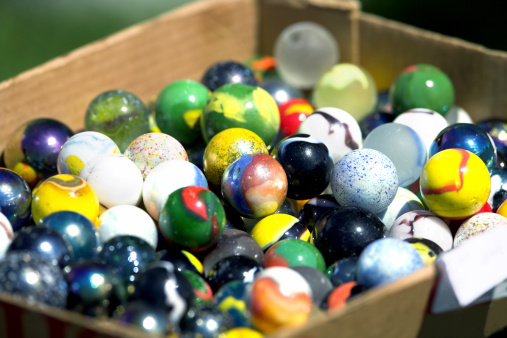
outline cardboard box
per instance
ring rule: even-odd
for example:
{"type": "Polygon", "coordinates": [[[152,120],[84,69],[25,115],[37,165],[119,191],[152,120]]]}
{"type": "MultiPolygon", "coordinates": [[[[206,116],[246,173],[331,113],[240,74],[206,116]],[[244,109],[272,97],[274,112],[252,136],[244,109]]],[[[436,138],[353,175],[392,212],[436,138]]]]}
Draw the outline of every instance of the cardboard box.
{"type": "MultiPolygon", "coordinates": [[[[483,47],[360,12],[359,2],[350,0],[208,0],[191,4],[120,32],[51,61],[0,84],[0,125],[4,132],[0,134],[0,149],[4,148],[11,131],[24,122],[38,117],[52,117],[65,123],[75,130],[83,128],[86,106],[98,93],[119,87],[130,91],[146,101],[172,81],[184,78],[198,79],[210,64],[227,59],[244,60],[255,53],[271,53],[275,39],[284,27],[293,22],[304,20],[316,21],[327,27],[338,40],[340,47],[340,61],[361,64],[372,74],[380,90],[387,89],[401,70],[414,63],[430,63],[439,67],[450,76],[455,85],[457,103],[470,113],[474,120],[496,116],[505,116],[504,110],[507,105],[507,53],[489,50],[483,47]]],[[[426,315],[426,308],[438,275],[436,266],[429,266],[401,280],[358,296],[345,309],[313,318],[305,327],[292,330],[282,330],[275,336],[288,337],[412,337],[419,335],[465,336],[470,334],[487,335],[507,324],[506,312],[498,311],[505,308],[505,299],[439,316],[426,315]]],[[[78,314],[27,303],[8,295],[0,295],[0,336],[77,337],[143,336],[135,328],[121,328],[111,321],[86,318],[78,314]]]]}

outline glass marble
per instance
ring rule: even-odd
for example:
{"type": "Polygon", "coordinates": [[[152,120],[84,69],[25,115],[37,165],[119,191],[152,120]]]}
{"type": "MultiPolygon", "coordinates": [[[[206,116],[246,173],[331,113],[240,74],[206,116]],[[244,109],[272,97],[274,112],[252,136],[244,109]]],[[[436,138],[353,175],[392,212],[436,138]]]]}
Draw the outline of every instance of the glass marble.
{"type": "Polygon", "coordinates": [[[247,284],[246,284],[239,280],[235,280],[225,284],[215,293],[215,306],[222,311],[227,312],[231,317],[234,322],[234,327],[251,327],[250,316],[246,303],[246,298],[247,284]]]}
{"type": "Polygon", "coordinates": [[[154,109],[156,123],[162,132],[173,137],[186,147],[196,143],[202,142],[202,135],[200,127],[200,119],[202,115],[202,111],[210,95],[208,88],[204,85],[196,81],[184,79],[175,81],[164,87],[157,97],[154,109]]]}
{"type": "Polygon", "coordinates": [[[280,79],[274,78],[266,79],[259,84],[259,86],[268,92],[273,98],[278,106],[288,102],[290,100],[296,98],[303,98],[305,97],[302,91],[284,81],[280,79]]]}
{"type": "Polygon", "coordinates": [[[399,186],[404,187],[408,186],[418,180],[426,163],[428,154],[426,147],[420,136],[411,128],[405,125],[396,123],[386,123],[372,130],[363,142],[363,148],[373,149],[379,151],[388,157],[394,163],[398,176],[398,182],[399,186]]]}
{"type": "Polygon", "coordinates": [[[463,149],[475,154],[484,162],[490,173],[492,172],[496,164],[497,154],[495,145],[490,136],[481,128],[475,125],[466,123],[456,123],[441,130],[432,143],[429,150],[429,156],[430,158],[437,153],[445,149],[458,148],[463,149]]]}
{"type": "Polygon", "coordinates": [[[335,262],[328,267],[327,271],[327,276],[335,288],[345,283],[349,282],[356,281],[357,271],[357,266],[358,256],[341,259],[335,262]]]}
{"type": "Polygon", "coordinates": [[[423,261],[416,249],[408,243],[402,240],[394,238],[383,238],[373,242],[367,246],[359,256],[357,268],[357,282],[361,285],[368,287],[373,287],[389,283],[408,275],[425,266],[423,261]]]}
{"type": "Polygon", "coordinates": [[[393,113],[397,115],[414,108],[426,108],[437,112],[444,117],[454,104],[455,95],[453,84],[451,80],[444,72],[434,65],[426,64],[415,64],[406,68],[400,73],[391,86],[389,95],[393,113]]]}
{"type": "Polygon", "coordinates": [[[59,308],[65,308],[67,300],[68,287],[61,269],[49,260],[37,253],[30,251],[16,251],[8,254],[4,259],[0,260],[0,293],[5,293],[23,298],[30,302],[40,303],[59,308]]]}
{"type": "Polygon", "coordinates": [[[177,271],[183,272],[188,270],[196,273],[203,276],[203,265],[197,257],[191,253],[185,250],[181,250],[172,245],[168,245],[161,251],[157,252],[160,261],[167,261],[171,263],[177,271]]]}
{"type": "Polygon", "coordinates": [[[169,323],[169,319],[165,310],[143,301],[130,301],[119,307],[113,312],[113,316],[117,321],[118,325],[123,326],[136,326],[146,333],[160,336],[169,334],[172,329],[175,329],[179,331],[179,326],[176,328],[169,323]]]}
{"type": "Polygon", "coordinates": [[[406,213],[397,218],[394,222],[389,232],[389,237],[401,239],[406,239],[411,237],[424,238],[433,241],[445,251],[450,250],[453,246],[453,236],[447,223],[440,218],[433,212],[425,210],[414,210],[406,213]]]}
{"type": "Polygon", "coordinates": [[[7,168],[12,169],[20,162],[25,163],[43,178],[57,174],[57,159],[62,146],[74,133],[68,126],[57,120],[46,118],[40,118],[26,122],[16,129],[10,137],[6,145],[4,152],[4,160],[7,168]]]}
{"type": "Polygon", "coordinates": [[[378,213],[385,210],[394,199],[396,195],[398,187],[398,176],[396,168],[392,161],[385,155],[377,150],[369,149],[359,149],[351,152],[342,157],[335,165],[331,177],[331,186],[333,194],[340,205],[345,206],[349,205],[364,208],[374,213],[378,213]]]}
{"type": "Polygon", "coordinates": [[[285,239],[294,238],[301,239],[306,241],[311,237],[307,227],[301,223],[299,221],[296,217],[284,214],[274,214],[265,217],[255,225],[250,234],[257,242],[265,252],[270,247],[277,242],[285,239]]]}
{"type": "Polygon", "coordinates": [[[42,226],[50,228],[58,232],[65,238],[72,248],[74,259],[77,263],[77,261],[95,258],[99,248],[99,243],[98,234],[95,225],[86,217],[76,212],[70,211],[60,211],[51,214],[41,219],[37,226],[42,226]]]}
{"type": "Polygon", "coordinates": [[[223,258],[212,266],[206,278],[213,292],[217,292],[222,286],[232,281],[238,280],[244,283],[251,283],[254,279],[256,274],[263,270],[262,264],[249,257],[241,255],[236,255],[223,258]]]}
{"type": "Polygon", "coordinates": [[[225,212],[218,197],[211,191],[202,187],[196,186],[181,188],[170,194],[159,216],[159,228],[164,237],[169,243],[173,243],[187,250],[196,252],[204,250],[216,243],[221,236],[225,225],[225,212]]]}
{"type": "Polygon", "coordinates": [[[360,66],[349,63],[340,63],[327,70],[319,79],[314,89],[313,95],[316,108],[332,107],[341,109],[347,112],[358,121],[362,120],[366,116],[374,112],[377,104],[377,87],[375,81],[367,70],[360,66]]]}
{"type": "Polygon", "coordinates": [[[398,115],[392,122],[405,125],[413,129],[422,139],[429,153],[430,146],[440,131],[448,126],[448,122],[441,115],[434,111],[428,109],[416,108],[404,112],[398,115]]]}
{"type": "Polygon", "coordinates": [[[264,254],[259,244],[247,233],[243,231],[234,229],[224,229],[222,236],[218,241],[214,249],[207,254],[203,261],[204,275],[208,275],[213,265],[222,259],[230,256],[239,255],[246,256],[251,258],[262,264],[264,254]]]}
{"type": "Polygon", "coordinates": [[[135,288],[134,292],[129,300],[136,301],[143,301],[157,308],[162,308],[165,312],[171,326],[178,327],[181,321],[194,301],[195,295],[191,284],[185,276],[181,272],[177,271],[171,263],[164,261],[159,261],[151,264],[143,273],[139,275],[134,284],[135,288]]]}
{"type": "Polygon", "coordinates": [[[475,215],[463,223],[458,230],[454,238],[454,247],[460,246],[463,242],[488,230],[494,227],[501,226],[507,226],[507,218],[499,214],[487,212],[475,215]]]}
{"type": "Polygon", "coordinates": [[[99,212],[99,200],[91,185],[81,178],[76,176],[64,174],[57,174],[43,181],[35,190],[33,194],[31,209],[34,222],[37,223],[43,218],[57,211],[75,211],[85,216],[93,222],[96,222],[99,212]]]}
{"type": "Polygon", "coordinates": [[[342,157],[350,151],[361,148],[363,140],[361,130],[356,120],[347,112],[337,108],[328,107],[316,110],[303,121],[298,129],[298,133],[304,134],[308,134],[322,141],[328,148],[331,152],[335,163],[342,157]]]}
{"type": "Polygon", "coordinates": [[[432,241],[424,238],[411,237],[404,240],[411,244],[417,250],[423,261],[426,266],[432,264],[443,251],[443,250],[439,245],[432,241]]]}
{"type": "Polygon", "coordinates": [[[247,154],[263,153],[267,155],[268,151],[265,142],[256,134],[248,129],[240,128],[231,128],[223,131],[214,136],[209,142],[206,147],[203,156],[203,170],[211,189],[220,193],[221,181],[225,169],[242,155],[247,154]]]}
{"type": "Polygon", "coordinates": [[[150,132],[150,127],[149,120],[151,115],[149,111],[142,101],[135,95],[127,91],[120,89],[103,92],[93,99],[88,106],[85,117],[85,129],[88,131],[95,131],[103,133],[112,139],[118,146],[122,154],[130,143],[138,136],[150,132]]]}
{"type": "Polygon", "coordinates": [[[141,172],[143,179],[146,179],[147,175],[158,165],[166,161],[175,160],[188,161],[188,156],[182,144],[175,138],[169,135],[161,133],[147,133],[139,136],[132,141],[126,149],[124,153],[124,156],[132,161],[138,167],[141,172]]]}
{"type": "Polygon", "coordinates": [[[118,205],[138,205],[141,200],[143,185],[143,177],[140,170],[132,160],[120,154],[101,154],[90,160],[81,170],[79,176],[83,179],[92,187],[98,198],[100,204],[107,208],[111,208],[118,205]]]}
{"type": "Polygon", "coordinates": [[[112,238],[105,242],[101,251],[98,256],[99,260],[103,263],[109,265],[113,270],[129,293],[133,291],[133,284],[138,275],[144,271],[150,263],[156,260],[156,256],[155,249],[148,243],[139,237],[127,235],[120,235],[112,238]]]}
{"type": "Polygon", "coordinates": [[[201,81],[210,91],[215,91],[222,86],[228,84],[243,84],[253,86],[257,86],[258,82],[253,71],[248,67],[241,63],[228,60],[226,61],[222,61],[215,63],[209,67],[203,75],[201,81]]]}
{"type": "Polygon", "coordinates": [[[420,188],[423,200],[430,210],[439,216],[454,219],[463,219],[471,216],[481,209],[487,201],[490,193],[491,183],[490,176],[487,168],[483,161],[476,155],[466,150],[460,149],[446,149],[436,154],[427,162],[420,179],[420,188]]]}
{"type": "Polygon", "coordinates": [[[496,147],[497,151],[497,168],[507,168],[507,119],[497,118],[490,118],[481,121],[477,123],[478,126],[488,133],[491,137],[496,147]]]}
{"type": "Polygon", "coordinates": [[[157,228],[154,221],[146,211],[138,207],[130,205],[118,205],[104,211],[98,219],[97,226],[99,237],[99,241],[101,245],[113,237],[121,235],[127,235],[136,236],[146,241],[156,250],[158,242],[157,228]]]}
{"type": "Polygon", "coordinates": [[[5,215],[4,214],[0,212],[0,262],[4,257],[5,253],[12,240],[14,233],[11,225],[9,221],[5,215]]]}
{"type": "Polygon", "coordinates": [[[208,188],[208,183],[204,174],[196,165],[190,162],[181,160],[172,160],[161,163],[152,170],[146,178],[143,184],[142,197],[143,202],[146,209],[153,218],[158,221],[160,212],[171,193],[178,189],[189,186],[199,186],[204,188],[208,188]]]}
{"type": "Polygon", "coordinates": [[[494,168],[490,176],[491,180],[491,189],[490,194],[488,198],[488,202],[491,207],[493,211],[496,211],[500,205],[507,197],[507,168],[494,168]]]}
{"type": "Polygon", "coordinates": [[[251,320],[254,328],[264,333],[271,333],[283,326],[287,328],[304,325],[309,319],[311,309],[313,304],[311,287],[308,283],[298,272],[286,267],[271,267],[264,270],[258,274],[253,282],[249,286],[247,294],[247,300],[248,308],[251,314],[251,320]]]}
{"type": "Polygon", "coordinates": [[[387,231],[389,231],[393,225],[396,219],[402,215],[410,211],[419,210],[425,210],[425,209],[419,198],[413,193],[410,190],[400,187],[399,186],[396,195],[394,199],[385,210],[377,214],[386,227],[387,231]]]}
{"type": "Polygon", "coordinates": [[[223,198],[231,206],[242,216],[252,218],[260,218],[274,213],[282,204],[286,198],[288,186],[287,177],[283,168],[278,161],[266,154],[261,153],[253,154],[243,155],[238,159],[226,168],[222,177],[221,189],[223,198]]]}
{"type": "Polygon", "coordinates": [[[18,230],[30,220],[31,214],[32,191],[26,181],[19,175],[13,171],[4,168],[0,168],[0,211],[8,220],[14,231],[18,230]]]}
{"type": "Polygon", "coordinates": [[[308,242],[298,239],[286,239],[278,242],[271,246],[265,253],[263,262],[263,266],[266,268],[276,266],[292,267],[301,266],[308,266],[319,270],[323,272],[326,271],[326,264],[322,255],[317,248],[308,242]]]}
{"type": "Polygon", "coordinates": [[[108,265],[102,263],[91,261],[83,261],[72,265],[69,272],[65,275],[69,288],[69,293],[67,303],[67,309],[75,311],[91,317],[104,318],[110,317],[115,309],[124,301],[125,291],[120,281],[108,265]]]}
{"type": "Polygon", "coordinates": [[[271,156],[280,163],[287,177],[288,184],[287,197],[300,200],[313,198],[323,192],[329,184],[334,163],[332,155],[327,146],[318,139],[306,134],[296,134],[287,137],[280,141],[271,152],[271,156]]]}
{"type": "Polygon", "coordinates": [[[234,327],[234,323],[229,314],[211,306],[192,306],[181,320],[182,336],[185,337],[189,336],[196,337],[222,337],[226,331],[234,327]]]}
{"type": "Polygon", "coordinates": [[[61,268],[66,267],[74,261],[74,255],[73,250],[68,241],[59,233],[57,231],[47,227],[41,226],[32,226],[28,227],[24,227],[16,232],[7,250],[6,255],[8,255],[13,252],[26,251],[30,251],[40,256],[61,268]]]}
{"type": "Polygon", "coordinates": [[[231,128],[245,128],[257,134],[266,144],[270,144],[275,138],[278,132],[280,125],[280,117],[278,108],[274,100],[269,93],[260,87],[241,84],[226,84],[213,92],[204,108],[201,120],[201,129],[205,141],[209,142],[211,138],[222,131],[231,128]]]}
{"type": "Polygon", "coordinates": [[[282,79],[288,83],[300,89],[310,89],[315,85],[322,74],[339,61],[339,49],[338,44],[334,36],[323,26],[317,23],[308,21],[300,21],[292,24],[284,28],[277,38],[274,45],[273,54],[277,61],[276,68],[282,79]]]}
{"type": "Polygon", "coordinates": [[[319,220],[312,233],[311,241],[324,257],[327,265],[344,258],[358,256],[367,245],[376,240],[384,237],[385,231],[385,227],[378,217],[373,213],[365,209],[355,206],[341,206],[334,209],[319,220]]]}
{"type": "Polygon", "coordinates": [[[195,296],[194,304],[199,305],[212,304],[214,300],[213,293],[207,281],[199,274],[195,272],[188,270],[183,270],[182,273],[188,280],[191,284],[196,297],[195,296]]]}
{"type": "Polygon", "coordinates": [[[296,134],[300,125],[310,114],[314,112],[314,108],[308,100],[301,98],[293,98],[284,103],[279,105],[280,119],[280,130],[285,137],[296,134]]]}
{"type": "Polygon", "coordinates": [[[77,134],[68,139],[63,145],[58,155],[57,164],[58,174],[69,174],[77,176],[85,165],[96,156],[104,154],[120,154],[120,150],[114,141],[110,138],[102,133],[91,131],[85,131],[77,134]]]}
{"type": "Polygon", "coordinates": [[[338,203],[332,194],[321,194],[311,199],[303,205],[298,214],[297,217],[301,223],[305,225],[311,232],[315,225],[321,217],[339,205],[338,203]]]}
{"type": "Polygon", "coordinates": [[[320,306],[324,300],[333,288],[333,286],[330,280],[322,271],[312,267],[308,266],[295,266],[290,268],[297,272],[307,281],[311,288],[312,292],[312,297],[313,301],[316,306],[320,306]]]}

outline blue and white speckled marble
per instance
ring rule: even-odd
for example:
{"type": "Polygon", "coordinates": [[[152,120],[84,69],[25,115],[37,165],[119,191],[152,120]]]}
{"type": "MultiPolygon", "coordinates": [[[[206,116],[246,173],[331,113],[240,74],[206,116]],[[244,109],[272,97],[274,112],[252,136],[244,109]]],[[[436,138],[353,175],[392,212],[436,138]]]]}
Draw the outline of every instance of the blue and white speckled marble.
{"type": "Polygon", "coordinates": [[[373,287],[391,282],[408,275],[424,266],[423,261],[416,249],[409,243],[399,239],[391,238],[384,238],[375,241],[368,245],[359,256],[357,268],[357,280],[359,284],[368,287],[373,287]]]}
{"type": "Polygon", "coordinates": [[[346,206],[350,205],[364,208],[374,213],[378,213],[386,209],[394,199],[396,195],[398,187],[398,177],[396,169],[392,161],[385,155],[378,151],[371,149],[359,149],[348,153],[344,156],[336,163],[332,173],[331,182],[331,186],[333,194],[340,205],[346,206]]]}

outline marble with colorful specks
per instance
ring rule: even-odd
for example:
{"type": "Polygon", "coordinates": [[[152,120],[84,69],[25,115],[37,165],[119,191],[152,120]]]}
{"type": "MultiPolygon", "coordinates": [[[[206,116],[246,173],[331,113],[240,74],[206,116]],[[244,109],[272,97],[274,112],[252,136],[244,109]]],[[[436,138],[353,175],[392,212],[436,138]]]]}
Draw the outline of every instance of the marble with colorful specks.
{"type": "Polygon", "coordinates": [[[163,162],[171,160],[188,160],[188,156],[184,148],[180,142],[171,136],[163,133],[147,133],[140,136],[130,143],[124,153],[125,156],[136,164],[140,170],[144,179],[146,179],[147,175],[158,165],[163,162]]]}

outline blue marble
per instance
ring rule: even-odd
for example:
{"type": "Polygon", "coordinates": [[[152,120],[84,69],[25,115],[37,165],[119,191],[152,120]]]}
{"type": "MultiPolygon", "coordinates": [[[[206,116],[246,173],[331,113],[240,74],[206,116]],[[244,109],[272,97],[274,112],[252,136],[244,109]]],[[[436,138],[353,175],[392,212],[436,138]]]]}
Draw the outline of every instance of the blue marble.
{"type": "Polygon", "coordinates": [[[374,213],[378,213],[386,209],[395,198],[398,187],[398,176],[395,165],[387,156],[376,150],[370,149],[358,149],[350,152],[345,155],[335,164],[331,178],[331,187],[334,195],[338,203],[343,206],[357,206],[368,210],[374,213]]]}
{"type": "Polygon", "coordinates": [[[253,71],[251,69],[240,63],[232,61],[223,61],[214,64],[206,70],[201,80],[200,81],[212,91],[214,91],[225,84],[236,83],[244,84],[254,86],[258,86],[258,82],[253,71]]]}
{"type": "Polygon", "coordinates": [[[9,221],[14,231],[18,230],[30,220],[31,212],[32,192],[26,181],[19,175],[12,171],[4,168],[0,168],[0,211],[9,221]]]}
{"type": "Polygon", "coordinates": [[[99,246],[99,242],[98,233],[94,224],[86,217],[79,213],[71,211],[60,211],[51,214],[45,217],[39,222],[38,226],[44,226],[53,229],[62,235],[68,242],[73,250],[75,262],[82,260],[95,258],[97,254],[99,246]]]}
{"type": "Polygon", "coordinates": [[[481,121],[476,124],[489,134],[493,140],[497,150],[497,164],[496,164],[498,168],[507,168],[507,120],[499,118],[490,118],[481,121]]]}
{"type": "Polygon", "coordinates": [[[114,237],[105,242],[99,256],[99,258],[102,262],[111,266],[126,288],[133,284],[138,275],[145,271],[148,265],[157,259],[155,249],[149,243],[139,237],[127,235],[123,235],[114,237]]]}
{"type": "Polygon", "coordinates": [[[491,174],[491,189],[489,197],[488,202],[494,213],[498,209],[504,200],[507,199],[507,168],[495,168],[491,174]]]}
{"type": "Polygon", "coordinates": [[[327,274],[332,283],[335,288],[345,283],[349,282],[356,281],[357,265],[358,257],[347,257],[349,258],[344,258],[337,261],[328,267],[327,274]]]}
{"type": "Polygon", "coordinates": [[[375,241],[368,245],[359,256],[357,268],[357,280],[358,284],[368,287],[373,287],[389,283],[408,275],[425,266],[423,261],[416,249],[411,245],[403,240],[392,238],[384,238],[375,241]]]}
{"type": "Polygon", "coordinates": [[[16,164],[20,162],[26,163],[34,169],[38,173],[44,176],[49,176],[57,174],[57,159],[60,151],[63,145],[74,133],[68,126],[56,120],[47,118],[40,118],[29,121],[18,128],[10,138],[5,150],[5,160],[7,167],[11,168],[16,164]]]}
{"type": "Polygon", "coordinates": [[[6,293],[22,297],[31,302],[43,303],[58,308],[65,308],[67,300],[68,288],[62,271],[58,266],[54,265],[51,261],[36,253],[28,251],[16,251],[8,254],[4,259],[0,261],[0,293],[6,293]]]}
{"type": "Polygon", "coordinates": [[[296,88],[280,79],[275,78],[271,78],[263,81],[259,86],[268,92],[272,96],[278,106],[287,102],[291,99],[296,98],[305,98],[305,97],[302,91],[296,88]]]}
{"type": "Polygon", "coordinates": [[[113,312],[124,300],[126,296],[126,292],[121,283],[110,266],[99,262],[91,261],[83,261],[75,264],[70,267],[70,271],[65,276],[69,286],[69,293],[67,309],[73,310],[92,317],[105,318],[109,317],[113,312]]]}
{"type": "Polygon", "coordinates": [[[250,320],[250,315],[248,311],[248,307],[246,304],[246,295],[247,285],[249,285],[237,280],[229,282],[224,285],[216,292],[214,306],[221,310],[228,313],[231,317],[236,327],[252,327],[250,320]]]}
{"type": "Polygon", "coordinates": [[[74,261],[74,256],[72,248],[60,233],[50,228],[41,226],[22,227],[18,232],[16,232],[10,245],[7,251],[7,254],[18,251],[23,251],[27,250],[40,255],[54,264],[62,268],[66,267],[74,261]]]}
{"type": "Polygon", "coordinates": [[[429,158],[443,150],[454,148],[460,148],[471,152],[481,158],[487,167],[490,174],[496,165],[497,155],[495,144],[489,135],[480,127],[472,124],[464,123],[457,123],[447,127],[440,131],[440,132],[432,143],[429,149],[429,158]]]}

